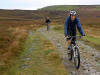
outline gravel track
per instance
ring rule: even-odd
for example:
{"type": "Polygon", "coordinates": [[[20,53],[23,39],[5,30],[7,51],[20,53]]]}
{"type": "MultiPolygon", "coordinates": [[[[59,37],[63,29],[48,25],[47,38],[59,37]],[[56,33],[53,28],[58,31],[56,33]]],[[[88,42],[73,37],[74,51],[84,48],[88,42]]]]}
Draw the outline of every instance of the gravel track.
{"type": "Polygon", "coordinates": [[[51,41],[52,44],[56,47],[59,52],[61,59],[62,57],[62,62],[69,73],[71,75],[100,75],[100,52],[97,50],[96,50],[93,48],[89,46],[84,44],[84,42],[80,41],[78,42],[80,49],[81,61],[81,65],[79,70],[77,70],[74,68],[73,61],[72,62],[68,61],[67,54],[66,40],[63,34],[53,31],[55,30],[46,31],[46,28],[42,28],[38,30],[40,32],[51,41]]]}

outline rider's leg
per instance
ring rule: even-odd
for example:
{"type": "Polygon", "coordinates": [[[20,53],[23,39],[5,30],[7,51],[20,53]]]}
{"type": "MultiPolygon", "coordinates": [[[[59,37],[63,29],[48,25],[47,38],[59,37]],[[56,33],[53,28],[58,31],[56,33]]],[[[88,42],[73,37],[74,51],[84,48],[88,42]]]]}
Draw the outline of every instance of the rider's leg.
{"type": "Polygon", "coordinates": [[[68,53],[70,53],[70,46],[71,42],[70,38],[67,38],[67,43],[68,53]]]}
{"type": "Polygon", "coordinates": [[[50,21],[48,24],[48,28],[50,31],[50,21]]]}
{"type": "Polygon", "coordinates": [[[72,38],[67,38],[67,46],[70,46],[71,40],[70,39],[72,38]]]}
{"type": "Polygon", "coordinates": [[[71,41],[71,40],[67,40],[67,45],[69,49],[71,41]]]}
{"type": "Polygon", "coordinates": [[[47,24],[47,32],[48,30],[48,22],[47,24]]]}
{"type": "Polygon", "coordinates": [[[71,43],[75,45],[76,43],[75,44],[76,38],[75,36],[73,39],[72,37],[72,42],[71,43]]]}
{"type": "Polygon", "coordinates": [[[49,22],[48,24],[48,31],[49,29],[49,22]]]}
{"type": "MultiPolygon", "coordinates": [[[[73,37],[72,40],[72,42],[71,43],[75,45],[76,37],[73,37]]],[[[73,36],[76,36],[76,32],[73,32],[72,35],[73,36]]]]}

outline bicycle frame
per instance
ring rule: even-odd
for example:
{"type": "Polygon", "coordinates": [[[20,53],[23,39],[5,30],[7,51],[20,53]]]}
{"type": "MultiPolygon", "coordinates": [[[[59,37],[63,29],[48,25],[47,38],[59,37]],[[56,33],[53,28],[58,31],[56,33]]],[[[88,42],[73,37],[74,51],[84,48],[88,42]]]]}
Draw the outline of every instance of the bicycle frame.
{"type": "MultiPolygon", "coordinates": [[[[70,45],[72,46],[72,50],[75,51],[76,46],[79,50],[79,46],[77,45],[77,41],[76,39],[75,44],[72,44],[72,39],[75,38],[77,39],[79,37],[81,40],[82,36],[69,36],[71,37],[71,41],[70,45]]],[[[76,55],[77,54],[72,55],[75,57],[76,55]]],[[[74,53],[75,53],[75,52],[74,51],[74,53]]]]}
{"type": "Polygon", "coordinates": [[[76,44],[72,43],[72,39],[75,37],[77,39],[78,37],[81,38],[83,36],[75,36],[71,36],[71,40],[70,47],[71,53],[67,55],[69,55],[69,60],[73,60],[71,59],[74,58],[74,62],[76,70],[77,69],[79,69],[80,65],[80,55],[79,48],[76,42],[78,40],[76,40],[75,39],[75,43],[76,44]]]}

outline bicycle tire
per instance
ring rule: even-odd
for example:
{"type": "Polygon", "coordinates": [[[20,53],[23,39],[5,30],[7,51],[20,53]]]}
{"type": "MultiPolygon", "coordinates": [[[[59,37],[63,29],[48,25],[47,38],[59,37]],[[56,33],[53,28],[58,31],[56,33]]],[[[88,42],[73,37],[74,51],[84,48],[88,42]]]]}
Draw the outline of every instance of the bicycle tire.
{"type": "Polygon", "coordinates": [[[74,65],[76,69],[79,69],[80,65],[80,55],[79,48],[77,47],[73,48],[75,49],[75,52],[77,52],[77,57],[74,57],[74,65]],[[77,59],[77,60],[76,61],[76,59],[77,59]],[[76,63],[77,62],[79,63],[76,63]]]}

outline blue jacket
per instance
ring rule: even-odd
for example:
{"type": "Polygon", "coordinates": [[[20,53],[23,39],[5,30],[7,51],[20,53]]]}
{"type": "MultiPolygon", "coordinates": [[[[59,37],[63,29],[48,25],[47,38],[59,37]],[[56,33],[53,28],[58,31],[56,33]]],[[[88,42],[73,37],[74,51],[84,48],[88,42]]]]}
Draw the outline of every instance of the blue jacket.
{"type": "Polygon", "coordinates": [[[83,29],[80,23],[80,21],[77,16],[76,19],[73,21],[72,22],[70,16],[68,16],[65,23],[65,27],[64,32],[65,30],[65,37],[67,35],[71,35],[70,32],[76,34],[76,29],[78,29],[78,31],[79,31],[81,35],[85,35],[83,31],[83,29]]]}

